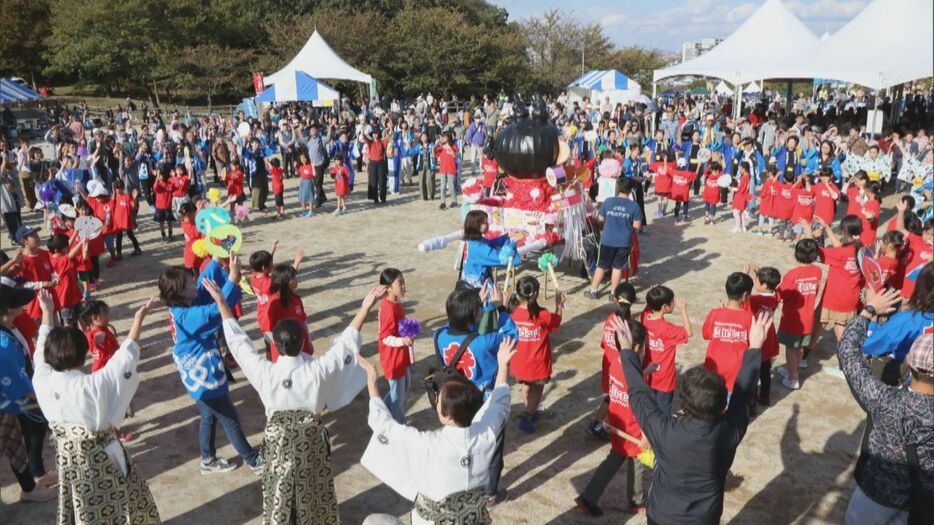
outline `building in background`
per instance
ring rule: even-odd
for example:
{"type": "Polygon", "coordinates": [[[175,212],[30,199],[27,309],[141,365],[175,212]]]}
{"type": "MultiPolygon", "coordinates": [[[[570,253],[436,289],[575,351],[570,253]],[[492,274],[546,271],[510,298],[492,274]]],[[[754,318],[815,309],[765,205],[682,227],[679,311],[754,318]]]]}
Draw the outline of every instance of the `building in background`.
{"type": "Polygon", "coordinates": [[[681,61],[684,62],[697,57],[709,51],[722,42],[723,38],[707,38],[694,42],[685,42],[682,46],[682,54],[681,61]]]}

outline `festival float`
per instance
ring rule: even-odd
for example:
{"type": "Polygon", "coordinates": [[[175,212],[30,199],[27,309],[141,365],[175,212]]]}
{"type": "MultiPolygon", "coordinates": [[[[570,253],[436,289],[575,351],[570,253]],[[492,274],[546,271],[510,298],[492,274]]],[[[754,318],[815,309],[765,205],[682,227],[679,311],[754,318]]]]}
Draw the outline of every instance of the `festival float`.
{"type": "MultiPolygon", "coordinates": [[[[569,157],[569,149],[559,130],[548,121],[548,112],[543,101],[537,97],[532,102],[531,112],[526,104],[517,100],[513,107],[514,122],[496,134],[492,152],[502,174],[497,180],[490,195],[486,195],[480,177],[468,178],[462,185],[462,216],[473,209],[486,212],[489,218],[489,228],[486,236],[491,239],[507,233],[523,232],[526,236],[519,244],[518,253],[523,256],[536,252],[555,255],[547,260],[551,266],[566,260],[581,261],[585,256],[583,241],[587,228],[588,206],[582,181],[590,177],[581,170],[580,177],[573,165],[564,166],[569,157]]],[[[438,250],[462,239],[464,231],[460,230],[419,242],[418,249],[423,252],[438,250]]],[[[458,253],[458,264],[461,259],[462,249],[458,253]]]]}

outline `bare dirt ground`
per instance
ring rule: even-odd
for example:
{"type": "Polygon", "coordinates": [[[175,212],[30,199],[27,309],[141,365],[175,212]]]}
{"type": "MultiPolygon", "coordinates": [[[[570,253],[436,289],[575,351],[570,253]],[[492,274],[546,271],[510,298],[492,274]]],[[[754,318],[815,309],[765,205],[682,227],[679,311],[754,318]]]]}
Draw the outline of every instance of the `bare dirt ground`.
{"type": "MultiPolygon", "coordinates": [[[[439,211],[436,202],[422,202],[410,186],[378,208],[365,201],[365,176],[359,178],[346,215],[337,218],[323,213],[312,219],[295,217],[297,193],[295,180],[287,181],[287,200],[292,218],[280,223],[256,212],[245,229],[243,256],[280,240],[277,261],[289,261],[300,248],[307,254],[298,279],[318,351],[348,323],[366,290],[377,283],[378,272],[389,265],[404,270],[407,282],[406,312],[434,330],[444,322],[443,303],[455,280],[453,248],[423,255],[414,248],[419,241],[460,228],[458,211],[439,211]]],[[[842,378],[821,371],[822,366],[836,366],[832,341],[825,338],[805,371],[802,390],[791,392],[773,381],[772,406],[755,418],[735,458],[722,521],[733,523],[841,523],[853,484],[852,473],[864,418],[842,378]]],[[[583,427],[599,398],[601,324],[610,310],[609,302],[585,300],[577,269],[564,268],[559,280],[570,295],[564,324],[554,338],[555,379],[546,387],[543,406],[547,412],[534,435],[519,433],[516,418],[522,407],[519,389],[513,388],[513,412],[507,427],[505,470],[501,486],[509,490],[509,500],[491,512],[498,523],[645,523],[645,517],[625,514],[625,474],[618,474],[599,503],[608,511],[602,519],[582,518],[572,503],[610,447],[584,434],[583,427]]],[[[140,370],[143,380],[134,402],[136,413],[124,426],[137,437],[126,447],[149,484],[164,521],[173,524],[206,523],[260,523],[262,505],[260,480],[247,468],[205,478],[198,472],[198,412],[181,385],[172,359],[166,309],[158,308],[146,321],[140,370]]],[[[725,277],[748,262],[775,266],[783,272],[794,266],[792,248],[774,239],[728,232],[733,225],[723,210],[717,224],[705,226],[696,218],[689,224],[674,224],[671,218],[650,221],[650,235],[642,238],[642,270],[634,281],[642,301],[651,283],[666,284],[686,300],[696,336],[679,351],[677,361],[681,370],[702,363],[706,346],[699,334],[704,315],[722,300],[725,277]]],[[[373,511],[405,516],[412,507],[358,464],[370,435],[366,422],[366,402],[362,394],[351,406],[325,417],[331,430],[338,499],[343,523],[358,524],[373,511]]],[[[181,262],[182,240],[178,229],[175,242],[164,246],[144,204],[140,217],[144,255],[103,271],[104,285],[97,295],[112,305],[111,317],[119,332],[125,335],[133,310],[156,291],[155,280],[162,269],[181,262]]],[[[53,523],[56,503],[18,504],[19,489],[6,465],[0,468],[0,524],[53,523]]],[[[408,413],[413,424],[425,430],[437,427],[437,420],[429,410],[420,379],[433,364],[428,337],[418,342],[408,413]]],[[[259,445],[265,420],[258,396],[239,372],[231,393],[250,441],[259,445]]],[[[364,356],[376,355],[375,312],[364,329],[364,356]]],[[[246,301],[245,327],[259,340],[252,301],[246,301]]],[[[219,427],[217,441],[222,457],[237,456],[219,427]]],[[[47,466],[55,465],[51,446],[46,450],[47,466]]],[[[523,271],[539,274],[532,259],[523,271]]],[[[655,213],[654,196],[647,203],[649,217],[655,213]]],[[[331,212],[333,199],[323,210],[331,212]]]]}

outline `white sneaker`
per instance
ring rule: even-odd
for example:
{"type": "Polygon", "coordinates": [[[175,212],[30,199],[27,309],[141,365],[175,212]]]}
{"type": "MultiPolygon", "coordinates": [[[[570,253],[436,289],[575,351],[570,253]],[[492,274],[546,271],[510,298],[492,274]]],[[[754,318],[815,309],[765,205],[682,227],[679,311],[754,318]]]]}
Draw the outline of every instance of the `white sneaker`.
{"type": "Polygon", "coordinates": [[[776,373],[784,378],[788,378],[788,374],[787,367],[784,365],[778,367],[774,370],[776,373]]]}
{"type": "Polygon", "coordinates": [[[739,228],[735,227],[730,230],[730,233],[739,233],[741,230],[739,228]]]}
{"type": "Polygon", "coordinates": [[[227,460],[223,458],[216,458],[208,463],[201,462],[200,470],[203,475],[207,475],[217,473],[229,472],[237,468],[237,465],[231,463],[227,460]]]}
{"type": "Polygon", "coordinates": [[[50,487],[37,485],[31,492],[21,492],[20,502],[42,502],[58,498],[58,490],[50,487]]]}
{"type": "Polygon", "coordinates": [[[782,385],[792,390],[796,390],[800,389],[800,382],[797,380],[793,381],[786,377],[781,381],[782,385]]]}

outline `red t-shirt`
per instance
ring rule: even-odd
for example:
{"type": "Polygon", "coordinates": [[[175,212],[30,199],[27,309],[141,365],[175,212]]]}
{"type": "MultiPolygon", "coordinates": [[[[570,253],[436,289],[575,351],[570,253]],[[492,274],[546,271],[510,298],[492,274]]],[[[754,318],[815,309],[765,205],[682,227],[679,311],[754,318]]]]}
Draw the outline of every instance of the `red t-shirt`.
{"type": "MultiPolygon", "coordinates": [[[[293,292],[287,305],[283,305],[281,300],[279,294],[274,294],[269,297],[268,308],[268,315],[270,330],[280,321],[284,319],[293,319],[305,326],[307,318],[301,298],[293,292]]],[[[311,355],[315,352],[306,330],[302,352],[311,355]]],[[[270,343],[272,362],[276,362],[279,356],[279,353],[274,342],[270,343]]]]}
{"type": "Polygon", "coordinates": [[[412,365],[409,348],[404,346],[398,347],[392,347],[385,344],[382,339],[389,336],[399,337],[398,328],[398,322],[405,318],[405,314],[401,304],[384,299],[380,304],[378,312],[378,323],[379,327],[378,338],[378,346],[380,362],[386,379],[397,379],[403,377],[408,369],[412,365]]]}
{"type": "Polygon", "coordinates": [[[485,188],[491,188],[493,185],[498,174],[499,166],[495,159],[489,159],[484,156],[481,160],[482,180],[482,186],[485,188]]]}
{"type": "Polygon", "coordinates": [[[815,194],[815,203],[814,216],[818,217],[828,224],[832,223],[835,213],[836,202],[840,197],[839,192],[833,184],[826,184],[822,182],[813,186],[815,194]]]}
{"type": "Polygon", "coordinates": [[[27,343],[30,357],[34,356],[35,348],[34,340],[38,334],[39,328],[37,321],[32,318],[24,311],[13,320],[14,327],[17,328],[27,343]]]}
{"type": "Polygon", "coordinates": [[[805,264],[792,269],[784,275],[778,289],[782,303],[782,312],[778,331],[791,335],[806,335],[812,333],[814,320],[815,305],[822,277],[822,271],[820,267],[810,264],[805,264]]]}
{"type": "Polygon", "coordinates": [[[170,182],[173,188],[172,195],[174,197],[187,197],[189,193],[190,181],[190,177],[186,175],[182,176],[178,176],[170,178],[170,182]]]}
{"type": "Polygon", "coordinates": [[[301,179],[312,179],[315,177],[314,166],[310,164],[306,164],[298,167],[298,174],[301,179]]]}
{"type": "Polygon", "coordinates": [[[269,274],[254,271],[251,274],[250,284],[256,296],[257,316],[257,322],[260,329],[263,333],[271,332],[273,326],[270,322],[269,313],[269,304],[271,297],[270,288],[271,290],[271,278],[269,274]]]}
{"type": "Polygon", "coordinates": [[[860,192],[859,188],[854,185],[848,186],[845,193],[848,199],[848,202],[846,211],[846,215],[855,215],[859,216],[861,205],[859,201],[860,192]]]}
{"type": "Polygon", "coordinates": [[[714,173],[708,171],[705,177],[703,193],[702,196],[705,203],[710,204],[718,204],[720,201],[720,187],[718,181],[723,172],[714,173]]]}
{"type": "Polygon", "coordinates": [[[284,173],[282,167],[271,167],[269,171],[271,179],[271,183],[272,191],[274,195],[280,194],[284,192],[283,179],[284,173]]]}
{"type": "MultiPolygon", "coordinates": [[[[48,251],[41,249],[37,249],[35,255],[22,254],[23,263],[18,276],[23,281],[27,282],[52,281],[53,267],[50,255],[48,251]]],[[[31,319],[41,319],[42,315],[38,300],[39,297],[38,292],[33,300],[26,306],[25,311],[31,319]]],[[[56,295],[53,293],[53,299],[55,299],[55,307],[56,311],[60,308],[56,295]]]]}
{"type": "Polygon", "coordinates": [[[193,248],[194,242],[202,238],[203,236],[194,223],[187,220],[182,220],[181,224],[185,242],[183,250],[184,267],[198,271],[204,259],[199,257],[194,253],[193,248]]]}
{"type": "Polygon", "coordinates": [[[238,169],[236,170],[232,170],[227,173],[227,191],[228,197],[233,196],[240,197],[244,195],[244,173],[238,169]]]}
{"type": "Polygon", "coordinates": [[[674,164],[670,164],[666,162],[655,162],[650,165],[650,171],[655,173],[654,182],[654,186],[656,194],[669,194],[671,191],[672,180],[671,173],[676,167],[674,164]]]}
{"type": "Polygon", "coordinates": [[[170,210],[172,206],[172,200],[174,188],[173,184],[171,182],[166,182],[158,179],[153,186],[153,191],[155,194],[155,208],[162,210],[170,210]]]}
{"type": "Polygon", "coordinates": [[[114,206],[110,197],[90,197],[86,201],[93,211],[94,216],[101,220],[103,227],[101,233],[101,237],[115,233],[114,220],[114,206]]]}
{"type": "Polygon", "coordinates": [[[544,309],[540,310],[537,318],[533,319],[525,307],[519,306],[511,315],[512,320],[516,323],[518,330],[517,352],[510,363],[510,372],[517,379],[521,381],[534,381],[548,379],[552,374],[552,352],[549,334],[558,330],[561,322],[561,316],[544,309]]]}
{"type": "Polygon", "coordinates": [[[616,313],[611,313],[605,320],[603,327],[603,334],[601,342],[602,358],[602,363],[601,388],[604,393],[609,393],[609,368],[610,364],[607,357],[607,352],[616,350],[616,342],[615,331],[613,324],[616,313]]]}
{"type": "Polygon", "coordinates": [[[813,220],[814,211],[815,195],[814,191],[802,186],[794,187],[793,194],[793,208],[791,220],[793,225],[797,225],[802,218],[810,222],[813,220]]]}
{"type": "Polygon", "coordinates": [[[75,264],[67,255],[51,254],[51,261],[54,272],[59,276],[59,284],[54,287],[54,294],[58,303],[63,308],[71,308],[77,305],[82,300],[83,296],[78,280],[77,271],[75,264]]]}
{"type": "Polygon", "coordinates": [[[772,217],[774,213],[775,183],[773,179],[767,179],[761,186],[759,195],[760,201],[760,214],[766,217],[772,217]]]}
{"type": "Polygon", "coordinates": [[[740,178],[737,189],[734,193],[732,204],[734,210],[745,211],[748,203],[752,196],[749,191],[750,176],[747,174],[743,174],[740,178]]]}
{"type": "Polygon", "coordinates": [[[900,261],[896,258],[883,255],[876,258],[882,272],[882,281],[884,285],[900,289],[905,275],[900,274],[900,261]]]}
{"type": "MultiPolygon", "coordinates": [[[[752,295],[747,306],[754,317],[764,313],[773,315],[777,309],[780,301],[780,297],[778,293],[771,293],[769,294],[760,294],[752,295]]],[[[779,346],[773,321],[769,326],[766,338],[762,345],[761,354],[761,362],[766,362],[778,355],[779,351],[779,346]]]]}
{"type": "Polygon", "coordinates": [[[135,221],[133,217],[133,212],[137,206],[136,200],[131,196],[127,194],[120,194],[113,197],[114,204],[113,217],[114,229],[116,232],[131,231],[135,229],[135,221]]]}
{"type": "Polygon", "coordinates": [[[686,329],[676,325],[662,318],[654,319],[650,318],[651,313],[647,310],[642,313],[641,321],[646,330],[646,351],[643,363],[643,368],[653,363],[658,365],[658,369],[646,376],[647,383],[652,389],[662,392],[674,392],[676,384],[676,377],[675,362],[677,345],[687,344],[689,338],[686,329]]]}
{"type": "Polygon", "coordinates": [[[752,315],[747,309],[733,309],[721,307],[713,310],[709,313],[703,324],[702,333],[704,339],[709,341],[705,359],[705,368],[723,377],[728,391],[732,392],[735,381],[742,364],[743,355],[749,347],[748,337],[752,321],[752,315]]]}
{"type": "MultiPolygon", "coordinates": [[[[612,348],[605,351],[604,359],[608,364],[607,370],[604,374],[608,388],[609,400],[607,422],[612,426],[629,434],[638,439],[643,435],[629,403],[628,388],[620,360],[620,355],[614,344],[612,348]]],[[[636,457],[640,451],[639,447],[635,444],[610,431],[611,445],[612,449],[619,454],[629,457],[636,457]]]]}
{"type": "Polygon", "coordinates": [[[874,247],[876,238],[879,221],[880,205],[878,201],[874,199],[870,199],[860,207],[859,215],[862,225],[862,233],[860,237],[860,242],[867,247],[874,247]],[[872,218],[867,218],[869,214],[872,218]]]}
{"type": "Polygon", "coordinates": [[[89,348],[89,352],[92,357],[92,364],[91,369],[92,373],[101,370],[107,363],[119,348],[119,342],[114,334],[109,328],[103,327],[93,327],[86,333],[86,337],[89,348]],[[103,339],[99,345],[97,339],[103,339]]]}
{"type": "Polygon", "coordinates": [[[860,291],[863,284],[863,278],[858,266],[856,245],[850,245],[834,248],[819,248],[819,259],[829,266],[828,275],[821,301],[821,307],[832,311],[846,313],[853,312],[858,308],[860,291]]]}
{"type": "Polygon", "coordinates": [[[440,144],[435,147],[434,153],[438,159],[439,163],[439,173],[444,174],[454,174],[457,172],[456,161],[457,152],[458,150],[456,145],[452,144],[450,145],[440,144]],[[445,146],[450,146],[450,153],[448,150],[445,146]]]}
{"type": "Polygon", "coordinates": [[[914,233],[909,233],[906,237],[906,254],[903,274],[905,277],[901,291],[904,298],[910,298],[915,288],[915,281],[907,277],[919,267],[923,267],[927,263],[931,262],[934,251],[934,245],[925,241],[922,235],[918,235],[914,233]]]}
{"type": "MultiPolygon", "coordinates": [[[[85,255],[82,250],[79,250],[73,258],[73,261],[77,271],[82,272],[87,272],[91,270],[93,266],[90,257],[92,256],[91,249],[92,244],[89,242],[87,257],[85,255]]],[[[80,238],[78,238],[76,230],[67,230],[66,233],[70,240],[69,251],[77,245],[80,244],[80,238]]]]}
{"type": "Polygon", "coordinates": [[[792,184],[777,182],[775,184],[776,195],[773,204],[773,214],[775,218],[783,220],[790,220],[792,216],[794,207],[794,192],[792,184]]]}
{"type": "Polygon", "coordinates": [[[681,170],[672,170],[671,198],[676,201],[685,202],[689,201],[689,193],[690,187],[697,175],[696,172],[681,170]]]}

